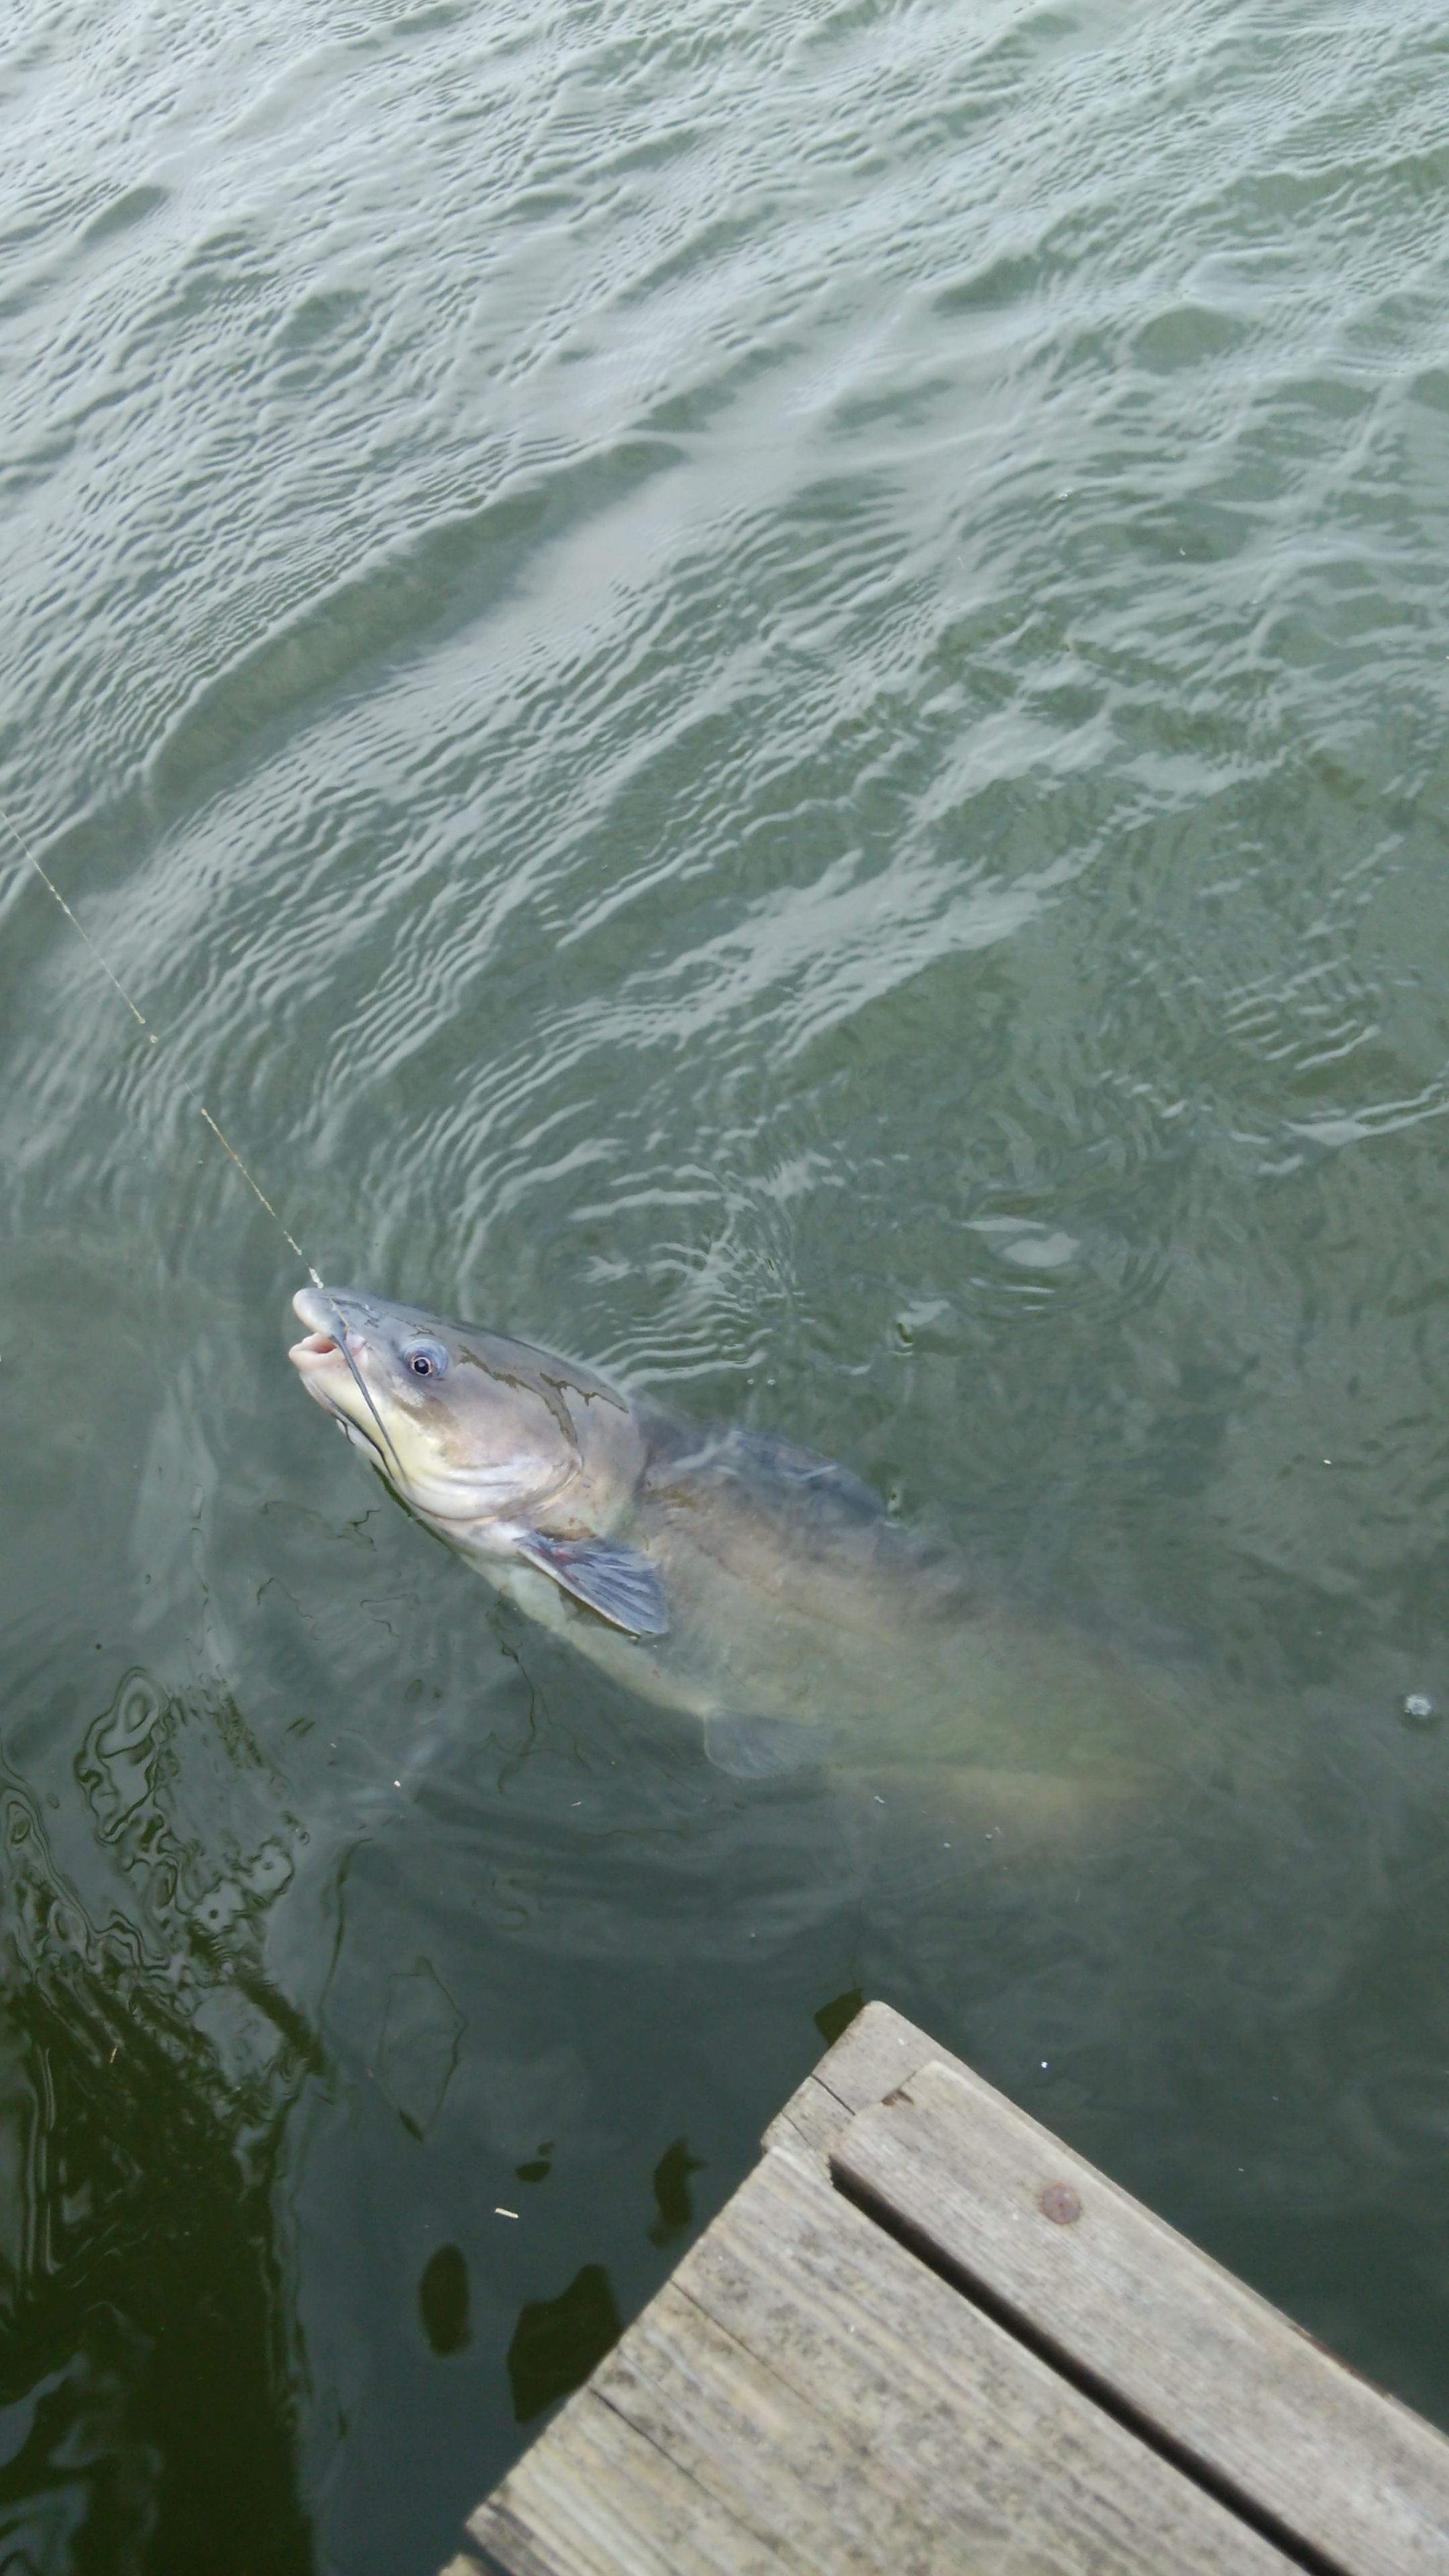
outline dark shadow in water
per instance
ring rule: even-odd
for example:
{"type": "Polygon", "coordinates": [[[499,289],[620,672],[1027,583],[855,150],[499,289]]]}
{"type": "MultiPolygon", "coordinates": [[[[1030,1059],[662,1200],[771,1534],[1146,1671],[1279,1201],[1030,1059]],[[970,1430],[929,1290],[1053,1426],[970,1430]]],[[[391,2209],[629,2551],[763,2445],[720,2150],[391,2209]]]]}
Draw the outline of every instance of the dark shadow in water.
{"type": "Polygon", "coordinates": [[[817,2010],[813,2016],[815,2025],[827,2047],[832,2046],[843,2034],[864,2007],[864,1991],[857,1986],[840,1995],[817,2010]]]}
{"type": "Polygon", "coordinates": [[[659,2215],[648,2231],[651,2242],[663,2248],[688,2229],[693,2220],[692,2197],[689,2188],[689,2175],[704,2170],[704,2160],[691,2156],[686,2137],[679,2137],[665,2152],[653,2174],[653,2190],[659,2215]]]}
{"type": "Polygon", "coordinates": [[[448,2357],[466,2349],[471,2339],[469,2278],[465,2258],[457,2245],[447,2244],[436,2249],[425,2266],[419,2282],[418,2297],[420,2317],[430,2349],[438,2358],[448,2357]]]}
{"type": "MultiPolygon", "coordinates": [[[[133,1918],[114,1910],[98,1928],[56,1868],[30,1794],[0,1765],[5,1875],[0,1891],[0,2405],[13,2410],[0,2492],[0,2566],[42,2576],[62,2567],[90,2576],[307,2576],[314,2557],[297,2481],[289,2288],[274,2237],[272,2194],[284,2118],[315,2052],[304,2024],[268,1987],[242,1915],[215,1930],[195,1903],[190,1927],[175,1908],[180,1850],[158,1834],[159,1868],[127,1881],[139,1898],[133,1918]]],[[[150,1766],[147,1791],[137,1770],[135,1809],[160,1789],[160,1766],[150,1766]]],[[[124,1687],[129,1719],[145,1714],[135,1676],[124,1687]]],[[[167,1704],[150,1694],[158,1738],[167,1704]]]]}
{"type": "Polygon", "coordinates": [[[552,2301],[526,2303],[521,2310],[506,2357],[516,2421],[524,2424],[581,2385],[622,2334],[623,2327],[612,2287],[604,2267],[593,2263],[582,2267],[568,2287],[552,2301]]]}

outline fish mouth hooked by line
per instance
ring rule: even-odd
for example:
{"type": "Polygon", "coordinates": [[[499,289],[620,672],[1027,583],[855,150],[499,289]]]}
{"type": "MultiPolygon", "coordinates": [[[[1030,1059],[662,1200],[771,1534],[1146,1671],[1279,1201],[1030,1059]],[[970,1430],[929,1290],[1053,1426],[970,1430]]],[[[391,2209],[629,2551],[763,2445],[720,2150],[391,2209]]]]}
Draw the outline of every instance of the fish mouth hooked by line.
{"type": "Polygon", "coordinates": [[[642,1455],[626,1401],[588,1370],[485,1330],[347,1291],[323,1292],[299,1291],[293,1309],[312,1329],[289,1353],[309,1392],[382,1471],[411,1510],[495,1579],[527,1566],[612,1626],[632,1636],[663,1634],[669,1624],[658,1575],[622,1530],[642,1455]]]}
{"type": "Polygon", "coordinates": [[[293,1304],[304,1321],[320,1307],[333,1312],[345,1338],[341,1338],[328,1327],[319,1325],[288,1353],[313,1395],[336,1420],[347,1436],[392,1481],[395,1467],[382,1422],[371,1399],[357,1362],[359,1343],[336,1308],[330,1292],[301,1291],[293,1304]],[[331,1373],[323,1374],[326,1362],[341,1360],[347,1382],[359,1392],[370,1419],[364,1422],[353,1407],[343,1404],[333,1393],[331,1373]]]}

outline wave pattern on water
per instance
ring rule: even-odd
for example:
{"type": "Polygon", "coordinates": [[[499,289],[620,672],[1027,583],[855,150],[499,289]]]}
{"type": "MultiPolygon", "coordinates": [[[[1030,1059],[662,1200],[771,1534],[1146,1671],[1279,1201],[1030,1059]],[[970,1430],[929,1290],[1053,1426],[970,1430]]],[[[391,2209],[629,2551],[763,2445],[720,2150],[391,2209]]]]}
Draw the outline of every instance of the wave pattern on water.
{"type": "MultiPolygon", "coordinates": [[[[873,1976],[1023,2095],[1046,2057],[1076,2091],[1034,2102],[1236,2256],[1248,2190],[1276,2249],[1309,2204],[1349,2253],[1253,2277],[1443,2413],[1442,2302],[1391,2299],[1424,2256],[1382,2257],[1406,2186],[1442,2149],[1444,1732],[1404,1726],[1405,1700],[1446,1697],[1449,949],[1444,907],[1449,49],[1433,12],[1235,0],[803,0],[785,11],[315,0],[230,14],[18,0],[3,66],[1,797],[149,1017],[147,1046],[18,856],[0,855],[0,1489],[5,1759],[80,1964],[5,2060],[23,2104],[53,2057],[81,2127],[103,2096],[96,2035],[132,2003],[251,2305],[250,2386],[281,2494],[295,2473],[328,2565],[440,2565],[458,2498],[517,2438],[495,2385],[518,2313],[604,2257],[623,2307],[658,2279],[647,2178],[686,2128],[720,2190],[813,2047],[815,2006],[873,1976]],[[756,1421],[850,1461],[900,1513],[931,1513],[1075,1617],[1188,1633],[1237,1690],[1297,1694],[1324,1755],[1271,1856],[1227,1814],[1073,1890],[945,1855],[889,1791],[847,1820],[824,1790],[722,1788],[693,1735],[585,1684],[385,1505],[285,1382],[277,1322],[295,1273],[166,1068],[184,1069],[322,1268],[579,1353],[695,1413],[756,1421]],[[473,2344],[446,2359],[407,2340],[442,2212],[470,2288],[473,2344]],[[559,2159],[507,2251],[491,2216],[555,2131],[559,2159]],[[286,2154],[222,2188],[254,2092],[286,2154]],[[1282,2056],[1303,2115],[1290,2148],[1273,2125],[1282,2056]]],[[[136,2356],[77,2345],[54,2424],[93,2420],[138,2540],[205,2428],[131,2414],[136,2356]]]]}

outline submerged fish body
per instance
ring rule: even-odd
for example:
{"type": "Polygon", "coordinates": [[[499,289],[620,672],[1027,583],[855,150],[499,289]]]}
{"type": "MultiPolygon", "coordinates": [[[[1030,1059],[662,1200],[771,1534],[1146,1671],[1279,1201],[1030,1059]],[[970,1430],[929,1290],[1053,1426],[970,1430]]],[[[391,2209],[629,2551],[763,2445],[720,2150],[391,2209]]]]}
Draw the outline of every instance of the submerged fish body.
{"type": "Polygon", "coordinates": [[[309,1333],[290,1353],[307,1387],[416,1514],[525,1611],[644,1697],[700,1719],[710,1757],[734,1773],[768,1772],[816,1759],[849,1766],[938,1763],[998,1773],[1099,1777],[1171,1760],[1191,1716],[1176,1678],[1100,1642],[1047,1624],[947,1548],[896,1522],[851,1471],[765,1434],[693,1425],[635,1402],[589,1369],[485,1330],[356,1293],[302,1291],[293,1302],[309,1333]]]}

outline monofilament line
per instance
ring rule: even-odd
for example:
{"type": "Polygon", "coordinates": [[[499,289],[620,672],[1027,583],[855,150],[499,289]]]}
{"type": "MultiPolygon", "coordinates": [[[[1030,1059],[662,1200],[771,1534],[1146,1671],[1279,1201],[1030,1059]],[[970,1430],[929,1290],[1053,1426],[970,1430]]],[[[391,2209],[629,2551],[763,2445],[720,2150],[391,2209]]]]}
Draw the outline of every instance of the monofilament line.
{"type": "MultiPolygon", "coordinates": [[[[380,1433],[383,1446],[398,1467],[395,1450],[349,1345],[345,1320],[322,1279],[188,1078],[172,1064],[172,1076],[195,1108],[274,1224],[337,1320],[338,1333],[337,1347],[380,1433]]],[[[2,806],[0,820],[21,853],[80,936],[152,1047],[159,1043],[157,1034],[149,1029],[146,1018],[2,806]]]]}
{"type": "MultiPolygon", "coordinates": [[[[0,807],[0,819],[18,850],[40,879],[72,927],[76,930],[152,1047],[159,1043],[158,1034],[150,1030],[145,1016],[8,814],[0,807]]],[[[169,1066],[172,1077],[190,1100],[305,1270],[313,1285],[326,1295],[325,1285],[280,1216],[191,1083],[172,1061],[169,1066]]]]}

